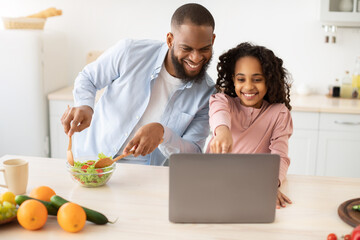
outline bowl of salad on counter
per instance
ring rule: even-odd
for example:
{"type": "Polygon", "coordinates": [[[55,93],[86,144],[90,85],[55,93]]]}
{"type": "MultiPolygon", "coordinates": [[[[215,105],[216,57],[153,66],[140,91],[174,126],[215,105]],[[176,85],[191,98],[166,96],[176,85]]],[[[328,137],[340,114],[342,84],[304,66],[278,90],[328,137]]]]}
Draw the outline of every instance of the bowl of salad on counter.
{"type": "Polygon", "coordinates": [[[104,154],[100,153],[97,157],[83,157],[74,159],[74,166],[71,166],[68,162],[66,163],[67,169],[71,176],[73,180],[79,184],[84,187],[98,187],[104,185],[111,177],[116,168],[116,162],[110,166],[102,168],[95,168],[95,162],[102,158],[107,158],[104,154]]]}

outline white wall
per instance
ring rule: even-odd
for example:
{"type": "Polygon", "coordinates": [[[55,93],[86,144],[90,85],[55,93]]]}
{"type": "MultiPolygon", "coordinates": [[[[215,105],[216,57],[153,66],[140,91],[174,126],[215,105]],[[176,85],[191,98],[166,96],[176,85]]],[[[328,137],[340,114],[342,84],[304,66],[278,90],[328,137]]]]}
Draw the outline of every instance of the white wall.
{"type": "MultiPolygon", "coordinates": [[[[360,54],[360,29],[337,29],[337,44],[324,44],[324,33],[320,20],[320,0],[203,0],[198,2],[207,7],[212,13],[216,22],[215,32],[217,36],[214,48],[214,58],[209,70],[210,75],[215,79],[217,58],[223,52],[241,42],[248,41],[263,45],[271,49],[284,60],[285,66],[293,75],[294,85],[305,84],[311,85],[315,92],[325,93],[329,84],[333,83],[335,78],[341,78],[345,70],[352,71],[355,64],[355,57],[360,54]]],[[[28,15],[50,7],[55,7],[63,10],[63,15],[59,17],[49,18],[45,26],[45,30],[53,30],[65,32],[68,38],[69,52],[68,64],[69,68],[69,83],[71,85],[78,72],[84,67],[86,53],[91,50],[104,50],[117,42],[120,38],[147,38],[165,40],[166,33],[170,30],[170,19],[172,14],[177,7],[189,1],[175,0],[61,0],[0,0],[0,16],[15,17],[28,15]]]]}

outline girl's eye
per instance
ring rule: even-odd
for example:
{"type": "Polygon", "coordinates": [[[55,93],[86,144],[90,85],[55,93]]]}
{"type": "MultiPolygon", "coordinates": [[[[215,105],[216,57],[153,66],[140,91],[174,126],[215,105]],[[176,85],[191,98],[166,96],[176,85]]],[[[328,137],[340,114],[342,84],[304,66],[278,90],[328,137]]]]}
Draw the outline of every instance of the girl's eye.
{"type": "Polygon", "coordinates": [[[255,82],[262,82],[264,80],[260,78],[257,79],[254,79],[255,82]]]}
{"type": "Polygon", "coordinates": [[[246,80],[242,78],[238,78],[237,81],[240,82],[244,82],[246,80]]]}

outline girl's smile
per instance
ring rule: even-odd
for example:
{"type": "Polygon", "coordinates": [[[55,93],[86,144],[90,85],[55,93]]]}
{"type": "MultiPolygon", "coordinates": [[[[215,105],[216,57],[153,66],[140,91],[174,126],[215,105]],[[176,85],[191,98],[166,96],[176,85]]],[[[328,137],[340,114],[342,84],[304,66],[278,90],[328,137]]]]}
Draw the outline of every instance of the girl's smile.
{"type": "Polygon", "coordinates": [[[242,105],[249,107],[260,108],[262,104],[263,99],[267,91],[267,88],[265,82],[265,78],[263,74],[262,69],[260,62],[257,58],[251,56],[247,56],[241,58],[237,60],[235,67],[235,71],[233,79],[236,95],[240,98],[242,105]]]}

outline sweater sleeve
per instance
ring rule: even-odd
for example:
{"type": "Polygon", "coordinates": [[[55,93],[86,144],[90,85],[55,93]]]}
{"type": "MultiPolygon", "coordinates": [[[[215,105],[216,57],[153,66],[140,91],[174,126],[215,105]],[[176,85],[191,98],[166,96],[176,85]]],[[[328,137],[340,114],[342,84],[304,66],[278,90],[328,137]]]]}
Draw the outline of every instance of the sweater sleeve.
{"type": "Polygon", "coordinates": [[[270,149],[271,153],[280,155],[280,167],[279,174],[280,186],[286,177],[287,171],[290,164],[290,159],[288,156],[288,141],[293,132],[293,125],[291,115],[289,110],[283,105],[279,113],[270,142],[270,149]]]}
{"type": "Polygon", "coordinates": [[[219,126],[223,125],[228,126],[230,130],[231,128],[231,120],[230,105],[229,101],[228,96],[222,93],[216,93],[218,94],[214,94],[210,97],[209,104],[210,107],[209,112],[209,118],[210,128],[213,133],[214,136],[215,134],[215,129],[219,126]]]}

